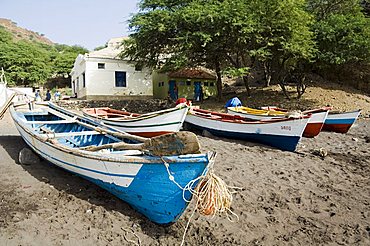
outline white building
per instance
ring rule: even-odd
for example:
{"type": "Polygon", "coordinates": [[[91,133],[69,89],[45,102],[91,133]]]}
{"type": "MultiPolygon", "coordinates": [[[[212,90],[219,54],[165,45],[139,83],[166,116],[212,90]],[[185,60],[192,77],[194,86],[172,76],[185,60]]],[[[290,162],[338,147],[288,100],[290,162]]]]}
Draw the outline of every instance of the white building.
{"type": "Polygon", "coordinates": [[[93,51],[84,55],[79,54],[75,61],[74,66],[71,72],[71,85],[73,94],[78,96],[76,97],[80,99],[93,99],[98,100],[113,99],[145,99],[153,97],[152,75],[150,70],[146,68],[135,67],[135,64],[129,62],[121,59],[118,56],[122,50],[120,46],[124,38],[114,38],[109,41],[107,47],[97,51],[93,51]]]}

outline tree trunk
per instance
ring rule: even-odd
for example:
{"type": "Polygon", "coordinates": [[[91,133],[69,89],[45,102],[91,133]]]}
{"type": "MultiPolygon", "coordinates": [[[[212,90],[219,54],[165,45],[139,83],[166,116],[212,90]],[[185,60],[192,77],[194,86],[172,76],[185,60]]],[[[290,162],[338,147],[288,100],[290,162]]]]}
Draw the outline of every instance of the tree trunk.
{"type": "Polygon", "coordinates": [[[302,76],[299,76],[297,83],[297,94],[298,94],[297,98],[300,99],[303,94],[304,94],[307,87],[304,82],[305,80],[305,75],[300,75],[302,76]]]}
{"type": "Polygon", "coordinates": [[[272,75],[271,74],[271,67],[270,63],[266,62],[263,63],[264,68],[265,82],[265,87],[269,87],[270,85],[272,75]]]}
{"type": "Polygon", "coordinates": [[[216,82],[217,88],[217,95],[218,101],[221,101],[222,99],[222,85],[221,70],[221,66],[219,61],[217,59],[215,62],[215,68],[217,79],[217,84],[216,82]]]}
{"type": "Polygon", "coordinates": [[[247,96],[250,96],[251,94],[249,84],[249,76],[242,76],[244,84],[246,88],[247,92],[247,96]]]}

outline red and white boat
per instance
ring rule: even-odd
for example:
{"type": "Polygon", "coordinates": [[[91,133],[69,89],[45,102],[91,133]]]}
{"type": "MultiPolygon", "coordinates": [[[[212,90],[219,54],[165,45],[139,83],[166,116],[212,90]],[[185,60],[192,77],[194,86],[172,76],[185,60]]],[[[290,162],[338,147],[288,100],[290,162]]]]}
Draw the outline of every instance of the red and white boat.
{"type": "MultiPolygon", "coordinates": [[[[229,114],[238,115],[247,118],[257,120],[265,120],[278,119],[290,117],[295,117],[292,115],[286,110],[274,107],[267,107],[260,109],[262,110],[249,108],[247,107],[241,106],[239,107],[228,107],[227,109],[229,114]]],[[[303,115],[311,115],[310,119],[307,125],[303,134],[304,137],[309,137],[311,138],[317,136],[320,132],[323,126],[329,111],[332,107],[325,107],[317,109],[302,112],[298,117],[300,117],[303,115]]]]}
{"type": "Polygon", "coordinates": [[[331,131],[339,133],[347,133],[356,120],[360,114],[361,110],[357,110],[357,111],[341,113],[330,113],[325,121],[325,123],[323,127],[323,130],[327,131],[331,131]]]}
{"type": "Polygon", "coordinates": [[[107,107],[103,108],[89,108],[83,109],[83,114],[86,116],[91,117],[98,121],[98,122],[125,132],[136,135],[146,137],[152,137],[174,132],[178,132],[181,128],[189,108],[188,106],[181,104],[174,108],[143,114],[132,113],[124,111],[113,109],[107,107]]]}
{"type": "Polygon", "coordinates": [[[185,120],[186,125],[192,128],[200,130],[205,130],[214,135],[229,138],[247,140],[258,142],[278,148],[282,150],[295,151],[297,145],[310,118],[310,116],[305,116],[298,118],[280,118],[276,119],[259,121],[260,120],[251,120],[240,116],[216,112],[195,108],[191,108],[185,120]]]}

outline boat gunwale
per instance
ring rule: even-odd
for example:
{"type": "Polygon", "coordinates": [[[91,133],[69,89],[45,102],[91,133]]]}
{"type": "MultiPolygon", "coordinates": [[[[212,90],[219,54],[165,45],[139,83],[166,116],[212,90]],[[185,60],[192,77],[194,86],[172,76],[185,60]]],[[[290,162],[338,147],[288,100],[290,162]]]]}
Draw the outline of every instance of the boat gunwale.
{"type": "MultiPolygon", "coordinates": [[[[185,109],[189,109],[189,107],[185,106],[187,107],[176,107],[168,109],[153,112],[145,114],[140,114],[140,115],[136,117],[132,117],[128,116],[130,118],[126,119],[108,118],[104,118],[100,116],[92,114],[86,112],[86,110],[91,109],[95,109],[95,108],[91,108],[83,109],[82,111],[84,115],[85,116],[90,117],[104,121],[117,123],[118,122],[123,122],[127,123],[132,122],[143,121],[141,120],[151,119],[158,116],[163,115],[167,113],[170,113],[185,109]]],[[[109,108],[104,107],[106,108],[96,108],[97,109],[111,109],[108,107],[109,108]]]]}
{"type": "MultiPolygon", "coordinates": [[[[297,118],[280,118],[272,119],[260,120],[256,120],[246,121],[245,118],[247,117],[243,117],[241,116],[239,117],[243,119],[235,119],[231,120],[223,119],[221,115],[220,117],[222,118],[211,118],[212,116],[213,115],[217,116],[217,114],[225,114],[226,113],[220,113],[212,111],[210,111],[210,115],[208,116],[203,113],[200,112],[200,114],[194,113],[197,111],[195,110],[190,110],[188,114],[198,117],[210,120],[223,122],[225,123],[242,124],[246,125],[271,124],[282,122],[291,121],[297,120],[308,119],[312,116],[310,115],[305,115],[301,117],[297,118]],[[216,114],[212,114],[215,113],[217,113],[216,114]]],[[[228,115],[234,117],[232,118],[237,118],[237,115],[228,114],[228,115]]],[[[202,110],[204,111],[208,111],[209,110],[202,110]]]]}
{"type": "MultiPolygon", "coordinates": [[[[49,146],[53,148],[69,154],[77,155],[86,158],[90,158],[96,160],[103,161],[139,164],[159,164],[163,163],[162,158],[165,158],[166,162],[172,163],[185,162],[198,162],[194,160],[191,161],[192,157],[198,160],[205,158],[209,161],[208,154],[193,154],[174,156],[164,156],[162,157],[147,155],[143,152],[143,156],[136,156],[130,155],[121,157],[113,156],[107,156],[107,153],[96,152],[92,152],[80,149],[73,148],[65,146],[61,144],[54,144],[48,141],[47,141],[38,134],[34,133],[31,128],[26,127],[18,121],[22,120],[16,119],[11,113],[14,122],[28,134],[32,137],[49,146]]],[[[13,113],[18,113],[12,106],[10,110],[15,112],[13,113]]],[[[115,155],[110,153],[108,154],[115,155]]],[[[106,134],[110,136],[112,135],[106,134]]]]}

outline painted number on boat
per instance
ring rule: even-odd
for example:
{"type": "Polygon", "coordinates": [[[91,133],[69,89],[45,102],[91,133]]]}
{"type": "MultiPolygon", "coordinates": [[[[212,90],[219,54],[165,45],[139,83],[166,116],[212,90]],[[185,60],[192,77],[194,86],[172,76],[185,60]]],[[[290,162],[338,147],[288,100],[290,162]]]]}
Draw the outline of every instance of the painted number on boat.
{"type": "Polygon", "coordinates": [[[286,130],[291,131],[291,126],[281,126],[281,130],[286,130]]]}

